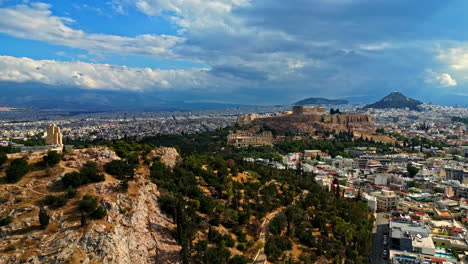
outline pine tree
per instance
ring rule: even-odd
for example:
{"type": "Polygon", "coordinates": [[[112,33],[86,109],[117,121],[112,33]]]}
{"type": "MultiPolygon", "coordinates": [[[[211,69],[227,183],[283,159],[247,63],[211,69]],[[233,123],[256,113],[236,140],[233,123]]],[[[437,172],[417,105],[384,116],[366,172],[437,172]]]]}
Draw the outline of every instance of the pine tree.
{"type": "Polygon", "coordinates": [[[47,212],[44,208],[41,208],[39,212],[39,220],[41,228],[42,229],[44,230],[47,226],[49,224],[50,218],[50,217],[47,212]]]}

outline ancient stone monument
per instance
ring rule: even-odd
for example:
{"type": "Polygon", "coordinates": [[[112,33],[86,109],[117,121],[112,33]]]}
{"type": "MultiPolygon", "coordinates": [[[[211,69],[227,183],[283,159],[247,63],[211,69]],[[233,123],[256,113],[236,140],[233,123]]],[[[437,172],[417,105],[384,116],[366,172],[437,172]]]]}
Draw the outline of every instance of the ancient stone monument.
{"type": "Polygon", "coordinates": [[[297,106],[293,106],[293,111],[275,115],[262,115],[250,114],[242,116],[238,118],[238,124],[244,127],[249,127],[253,130],[262,128],[282,134],[289,133],[304,133],[329,132],[336,133],[341,131],[346,132],[350,131],[355,132],[371,132],[375,131],[375,125],[370,114],[349,113],[337,114],[333,115],[327,114],[325,106],[315,106],[311,107],[297,106]]]}
{"type": "Polygon", "coordinates": [[[60,132],[60,128],[55,125],[56,124],[52,124],[48,126],[47,130],[47,134],[45,140],[46,145],[52,145],[59,146],[63,146],[62,139],[62,133],[60,132]]]}
{"type": "Polygon", "coordinates": [[[266,131],[261,133],[257,133],[250,131],[237,131],[237,132],[229,134],[227,140],[228,145],[231,145],[236,147],[261,146],[269,146],[273,145],[273,137],[271,131],[266,131]]]}

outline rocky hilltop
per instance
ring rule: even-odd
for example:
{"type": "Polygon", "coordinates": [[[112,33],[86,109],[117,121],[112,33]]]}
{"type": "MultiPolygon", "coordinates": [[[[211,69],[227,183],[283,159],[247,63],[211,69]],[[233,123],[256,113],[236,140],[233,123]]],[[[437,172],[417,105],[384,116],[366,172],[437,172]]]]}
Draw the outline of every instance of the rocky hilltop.
{"type": "Polygon", "coordinates": [[[400,108],[398,109],[408,108],[411,110],[415,110],[417,111],[422,110],[418,107],[423,103],[419,101],[411,98],[407,97],[401,93],[397,92],[392,92],[392,93],[386,96],[379,101],[375,103],[367,105],[364,107],[367,108],[383,109],[390,108],[400,108]]]}
{"type": "Polygon", "coordinates": [[[288,115],[262,118],[258,118],[251,121],[250,125],[256,127],[261,127],[281,133],[289,132],[290,133],[309,133],[326,131],[330,132],[349,131],[367,132],[375,130],[375,125],[373,122],[371,115],[363,114],[342,114],[340,115],[288,115]]]}
{"type": "MultiPolygon", "coordinates": [[[[173,223],[160,210],[157,203],[159,194],[157,186],[148,179],[149,169],[141,166],[136,172],[134,179],[128,182],[128,190],[124,191],[120,190],[120,181],[108,174],[104,173],[105,181],[83,185],[76,189],[76,194],[66,202],[64,206],[55,209],[46,207],[50,217],[50,222],[45,229],[41,230],[38,215],[46,195],[65,195],[59,186],[61,178],[67,173],[79,170],[74,167],[68,167],[66,162],[62,161],[51,169],[42,169],[38,164],[39,160],[29,159],[31,171],[14,184],[0,184],[0,196],[2,203],[0,207],[0,219],[6,215],[11,216],[11,223],[0,227],[0,263],[147,263],[180,263],[179,256],[180,247],[171,234],[173,223]],[[81,224],[78,204],[84,195],[95,197],[99,205],[107,210],[107,215],[101,219],[88,221],[86,225],[81,224]]],[[[80,164],[79,153],[73,152],[74,165],[80,164]]],[[[159,154],[169,153],[173,156],[175,149],[163,151],[159,154]]],[[[115,155],[105,150],[106,159],[115,155]]],[[[0,177],[4,176],[4,172],[0,170],[0,177]]],[[[82,152],[89,153],[89,149],[82,152]]]]}

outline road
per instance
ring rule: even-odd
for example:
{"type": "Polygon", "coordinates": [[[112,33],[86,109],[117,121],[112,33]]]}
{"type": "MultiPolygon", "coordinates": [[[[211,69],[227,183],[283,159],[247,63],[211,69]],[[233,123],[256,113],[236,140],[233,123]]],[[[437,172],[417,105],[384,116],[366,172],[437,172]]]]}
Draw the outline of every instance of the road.
{"type": "MultiPolygon", "coordinates": [[[[371,263],[374,264],[384,264],[388,263],[382,258],[382,252],[384,248],[383,243],[383,237],[384,233],[388,228],[388,220],[383,217],[388,214],[384,213],[377,213],[376,215],[376,219],[373,231],[373,233],[372,250],[370,258],[371,258],[371,263]]],[[[390,243],[390,238],[389,241],[390,243]]]]}

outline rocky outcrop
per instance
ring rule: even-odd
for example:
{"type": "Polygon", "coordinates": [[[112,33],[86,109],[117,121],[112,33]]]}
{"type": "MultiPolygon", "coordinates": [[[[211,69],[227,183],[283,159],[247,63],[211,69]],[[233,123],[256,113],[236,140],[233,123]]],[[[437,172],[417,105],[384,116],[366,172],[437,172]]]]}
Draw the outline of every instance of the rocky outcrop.
{"type": "Polygon", "coordinates": [[[101,165],[105,164],[113,160],[120,160],[121,158],[112,150],[108,148],[104,147],[97,148],[79,149],[74,149],[68,152],[64,157],[65,162],[67,166],[73,168],[77,168],[81,167],[88,161],[93,161],[101,165]]]}
{"type": "MultiPolygon", "coordinates": [[[[25,206],[15,206],[14,203],[6,202],[1,213],[13,216],[13,223],[0,228],[0,263],[101,263],[153,263],[180,263],[179,256],[180,248],[170,232],[174,225],[160,210],[157,203],[158,191],[155,185],[146,179],[139,179],[131,182],[127,193],[120,193],[117,188],[118,182],[104,182],[86,186],[80,192],[80,196],[86,193],[98,198],[102,206],[107,209],[107,216],[102,219],[89,221],[88,227],[81,227],[79,214],[76,207],[78,198],[69,201],[66,207],[56,210],[48,210],[51,217],[50,223],[46,230],[39,230],[37,201],[25,203],[25,206]]],[[[26,199],[40,196],[42,193],[33,193],[29,190],[9,185],[10,188],[17,189],[19,195],[26,199]]],[[[8,200],[15,197],[1,197],[8,200]]]]}
{"type": "Polygon", "coordinates": [[[341,114],[337,115],[289,115],[261,118],[256,119],[251,122],[251,126],[259,127],[263,127],[279,133],[307,133],[322,132],[326,131],[331,132],[345,131],[352,130],[350,131],[369,132],[375,130],[375,126],[372,119],[372,116],[367,114],[341,114]]]}
{"type": "Polygon", "coordinates": [[[158,157],[159,157],[162,163],[171,168],[173,168],[176,164],[179,158],[179,154],[175,148],[167,147],[161,147],[152,151],[146,156],[151,160],[158,157]]]}

